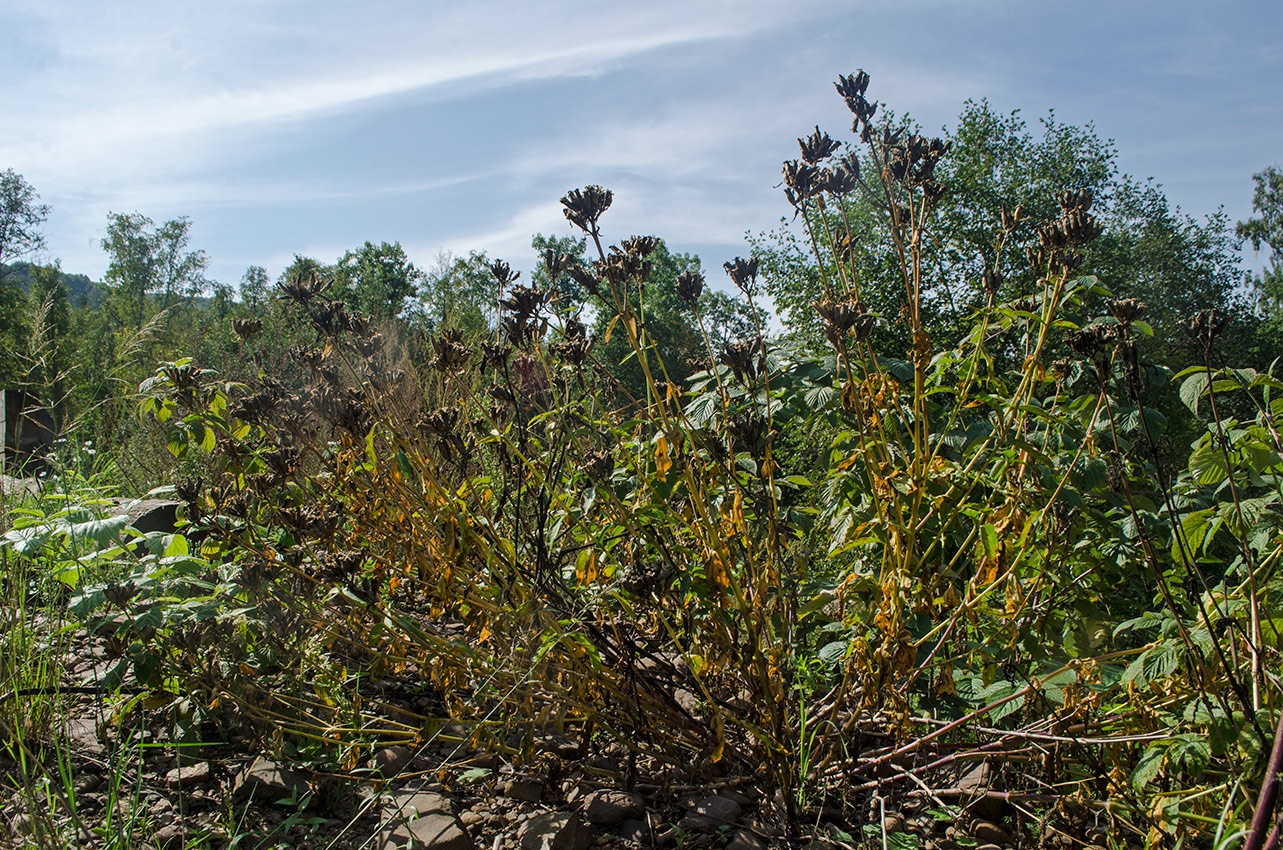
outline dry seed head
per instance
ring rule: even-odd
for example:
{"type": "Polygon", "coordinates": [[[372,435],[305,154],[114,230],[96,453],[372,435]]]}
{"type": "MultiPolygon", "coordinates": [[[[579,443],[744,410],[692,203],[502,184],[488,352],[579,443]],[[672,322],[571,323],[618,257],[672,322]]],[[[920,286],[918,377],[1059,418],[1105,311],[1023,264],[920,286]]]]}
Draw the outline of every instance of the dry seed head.
{"type": "Polygon", "coordinates": [[[594,340],[581,335],[548,346],[552,353],[570,365],[579,366],[586,360],[593,346],[594,340]]]}
{"type": "Polygon", "coordinates": [[[826,133],[821,131],[817,125],[814,132],[806,138],[798,139],[799,146],[802,158],[807,163],[816,164],[828,158],[840,148],[840,144],[833,139],[826,133]]]}
{"type": "Polygon", "coordinates": [[[547,293],[536,288],[530,288],[518,285],[511,288],[508,293],[508,298],[501,300],[501,305],[519,318],[526,319],[537,317],[540,311],[547,302],[547,293]]]}
{"type": "Polygon", "coordinates": [[[786,188],[786,195],[795,207],[800,207],[810,198],[818,194],[822,189],[819,182],[820,178],[820,170],[813,164],[796,160],[783,162],[783,181],[786,188]]]}
{"type": "Polygon", "coordinates": [[[1224,330],[1228,323],[1228,316],[1215,308],[1198,310],[1186,323],[1188,333],[1205,348],[1209,348],[1224,330]]]}
{"type": "Polygon", "coordinates": [[[1136,298],[1120,298],[1118,299],[1108,299],[1105,303],[1109,313],[1123,325],[1127,325],[1138,318],[1144,313],[1146,306],[1144,302],[1136,298]]]}
{"type": "Polygon", "coordinates": [[[633,236],[623,241],[622,246],[624,252],[644,260],[659,247],[660,241],[657,237],[651,236],[633,236]]]}
{"type": "Polygon", "coordinates": [[[996,294],[1004,281],[1003,275],[999,272],[995,270],[986,269],[983,274],[983,285],[986,292],[991,296],[996,294]]]}
{"type": "Polygon", "coordinates": [[[451,373],[457,372],[465,365],[471,354],[471,350],[463,343],[462,332],[456,329],[449,329],[435,335],[432,339],[432,344],[437,356],[431,365],[442,372],[451,373]]]}
{"type": "Polygon", "coordinates": [[[512,285],[520,276],[520,272],[513,273],[508,263],[501,260],[495,260],[489,266],[492,275],[501,288],[506,288],[512,285]]]}
{"type": "Polygon", "coordinates": [[[252,319],[232,318],[231,323],[234,333],[242,340],[248,340],[257,336],[262,330],[263,324],[261,319],[252,319]]]}
{"type": "Polygon", "coordinates": [[[577,263],[573,263],[567,269],[568,275],[593,296],[600,297],[599,284],[599,279],[590,269],[577,263]]]}
{"type": "Polygon", "coordinates": [[[600,217],[610,206],[613,200],[613,192],[598,185],[590,185],[580,189],[571,190],[561,200],[566,218],[577,227],[586,232],[592,234],[597,232],[597,224],[600,217]]]}
{"type": "Polygon", "coordinates": [[[676,291],[686,304],[693,307],[698,301],[703,290],[704,284],[704,276],[694,269],[688,269],[680,274],[676,282],[676,291]]]}
{"type": "Polygon", "coordinates": [[[724,263],[724,269],[739,289],[748,297],[752,297],[755,292],[759,262],[757,258],[746,259],[737,257],[730,261],[724,263]]]}
{"type": "Polygon", "coordinates": [[[852,75],[840,75],[838,81],[834,83],[836,91],[844,98],[848,99],[865,96],[870,80],[870,75],[861,69],[852,75]]]}

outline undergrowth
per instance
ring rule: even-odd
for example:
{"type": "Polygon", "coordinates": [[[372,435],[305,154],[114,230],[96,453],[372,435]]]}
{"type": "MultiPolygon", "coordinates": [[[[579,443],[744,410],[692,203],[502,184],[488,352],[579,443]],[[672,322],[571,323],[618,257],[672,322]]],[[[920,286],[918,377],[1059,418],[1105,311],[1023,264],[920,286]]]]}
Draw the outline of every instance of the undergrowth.
{"type": "MultiPolygon", "coordinates": [[[[984,793],[1009,809],[1030,841],[1157,845],[1261,846],[1273,816],[1265,769],[1281,722],[1279,660],[1283,382],[1224,364],[1216,343],[1228,317],[1205,310],[1187,321],[1197,361],[1180,370],[1146,360],[1145,304],[1111,297],[1107,285],[1080,268],[1081,248],[1099,234],[1090,192],[1064,186],[1051,221],[1006,212],[982,279],[956,282],[976,309],[957,340],[928,334],[921,254],[943,186],[934,174],[949,145],[876,120],[863,72],[836,83],[855,118],[855,149],[815,130],[784,170],[785,191],[807,231],[826,294],[816,306],[830,346],[822,352],[757,335],[714,348],[684,386],[665,375],[644,311],[654,237],[634,236],[610,246],[601,225],[613,195],[594,185],[566,194],[564,212],[597,254],[589,267],[551,249],[543,258],[549,281],[572,273],[627,344],[645,378],[645,396],[628,405],[596,369],[585,315],[496,262],[491,270],[504,295],[493,337],[475,346],[450,330],[436,333],[425,372],[396,332],[327,298],[327,280],[302,276],[280,292],[316,338],[270,364],[255,354],[261,322],[234,322],[256,377],[233,383],[187,359],[165,364],[139,390],[140,413],[164,425],[175,457],[201,456],[205,476],[175,483],[187,524],[182,533],[122,537],[124,523],[83,512],[92,499],[13,514],[5,545],[10,598],[22,599],[33,564],[75,592],[68,610],[110,640],[116,659],[102,685],[140,690],[149,709],[168,712],[179,743],[242,735],[297,758],[353,767],[378,744],[431,741],[450,722],[463,724],[472,745],[534,761],[536,737],[554,731],[579,740],[578,760],[609,744],[626,748],[625,785],[648,773],[748,776],[771,792],[786,838],[802,841],[821,808],[859,807],[866,798],[924,799],[946,808],[971,800],[958,777],[983,762],[1001,779],[984,793]],[[885,214],[903,295],[896,312],[876,314],[866,304],[852,263],[848,200],[858,194],[885,214]],[[392,674],[416,678],[437,706],[431,716],[388,710],[361,686],[392,674]],[[1179,469],[1159,445],[1172,416],[1186,417],[1198,434],[1179,469]],[[1016,257],[1027,263],[1034,288],[1012,294],[998,271],[1016,257]],[[894,327],[908,350],[876,350],[877,330],[894,327]]],[[[38,728],[45,709],[31,696],[0,707],[10,727],[38,728]]],[[[758,261],[738,258],[725,269],[751,308],[757,296],[758,261]]],[[[14,692],[53,681],[37,665],[5,672],[14,692]]],[[[704,279],[687,271],[676,292],[698,312],[704,279]]]]}

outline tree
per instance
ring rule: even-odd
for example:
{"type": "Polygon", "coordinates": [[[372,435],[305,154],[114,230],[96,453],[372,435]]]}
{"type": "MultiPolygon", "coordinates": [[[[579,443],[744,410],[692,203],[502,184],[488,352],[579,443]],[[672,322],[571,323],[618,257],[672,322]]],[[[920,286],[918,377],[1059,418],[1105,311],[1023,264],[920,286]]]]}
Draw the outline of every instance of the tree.
{"type": "Polygon", "coordinates": [[[390,319],[400,315],[408,298],[416,292],[423,275],[410,261],[399,243],[382,243],[376,246],[368,240],[360,249],[346,252],[339,260],[335,268],[335,296],[345,301],[348,306],[377,318],[390,319]]]}
{"type": "Polygon", "coordinates": [[[412,311],[413,317],[425,330],[432,332],[446,328],[460,329],[470,336],[488,332],[499,293],[495,279],[490,269],[490,261],[485,252],[472,251],[465,257],[455,257],[447,252],[439,253],[432,267],[421,278],[417,293],[417,302],[412,311]]]}
{"type": "Polygon", "coordinates": [[[160,309],[169,309],[176,297],[190,297],[200,292],[206,284],[204,273],[209,260],[203,251],[187,251],[191,228],[190,218],[180,217],[156,227],[151,219],[138,213],[128,214],[112,214],[108,216],[107,236],[100,243],[111,259],[104,280],[112,290],[121,312],[138,329],[146,319],[148,295],[161,295],[160,309]]]}
{"type": "Polygon", "coordinates": [[[1262,273],[1249,276],[1248,281],[1253,291],[1258,311],[1266,325],[1272,329],[1272,336],[1277,337],[1283,333],[1283,171],[1274,165],[1254,175],[1255,187],[1252,211],[1258,215],[1237,224],[1236,233],[1242,239],[1249,240],[1255,252],[1260,252],[1264,245],[1271,251],[1266,269],[1262,273]]]}
{"type": "Polygon", "coordinates": [[[38,203],[39,196],[23,177],[10,169],[0,172],[0,275],[5,265],[45,248],[45,240],[39,229],[47,219],[50,209],[48,205],[38,203]]]}
{"type": "MultiPolygon", "coordinates": [[[[1104,286],[1119,295],[1135,295],[1148,303],[1146,318],[1156,327],[1156,342],[1163,347],[1182,343],[1176,326],[1194,309],[1232,304],[1237,265],[1224,216],[1214,215],[1200,222],[1171,207],[1157,184],[1141,184],[1118,172],[1114,144],[1099,137],[1092,125],[1077,127],[1057,121],[1053,112],[1041,119],[1041,133],[1032,133],[1018,111],[1001,115],[986,102],[968,102],[946,141],[949,145],[933,175],[940,190],[921,249],[923,322],[937,348],[951,344],[970,328],[967,319],[991,297],[998,303],[1015,300],[1035,290],[1039,271],[1030,267],[1025,250],[1039,245],[1039,223],[1061,215],[1057,194],[1068,189],[1090,192],[1092,212],[1104,226],[1104,234],[1076,256],[1080,274],[1098,274],[1104,286]]],[[[882,319],[873,339],[878,349],[901,357],[910,347],[907,325],[900,320],[906,285],[899,277],[895,241],[881,207],[880,172],[869,160],[847,152],[844,161],[859,164],[860,186],[844,196],[808,206],[808,214],[752,241],[761,263],[766,287],[789,330],[814,343],[821,340],[821,323],[814,306],[828,291],[842,288],[834,260],[838,253],[848,254],[861,301],[882,319]],[[814,232],[823,248],[818,257],[811,251],[806,231],[814,232]]],[[[884,125],[888,131],[916,132],[911,120],[889,116],[884,125]]]]}
{"type": "Polygon", "coordinates": [[[45,242],[40,227],[48,217],[49,206],[38,203],[38,195],[22,176],[10,169],[0,172],[0,362],[0,386],[10,384],[18,375],[18,353],[26,337],[25,299],[19,286],[10,279],[8,264],[44,248],[45,242]]]}
{"type": "Polygon", "coordinates": [[[242,304],[248,308],[255,311],[261,310],[267,304],[270,279],[266,270],[262,266],[253,265],[248,267],[239,284],[239,294],[242,304]]]}

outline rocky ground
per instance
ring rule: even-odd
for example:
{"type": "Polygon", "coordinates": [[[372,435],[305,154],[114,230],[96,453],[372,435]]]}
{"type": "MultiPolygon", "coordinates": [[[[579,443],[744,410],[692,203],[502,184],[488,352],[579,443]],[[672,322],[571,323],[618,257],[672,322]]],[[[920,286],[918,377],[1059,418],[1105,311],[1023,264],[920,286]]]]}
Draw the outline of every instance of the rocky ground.
{"type": "MultiPolygon", "coordinates": [[[[630,783],[625,749],[606,746],[581,759],[578,742],[550,732],[535,737],[535,773],[496,755],[467,749],[468,731],[460,726],[423,747],[384,746],[345,773],[311,770],[270,755],[272,745],[175,746],[165,710],[150,711],[128,694],[106,695],[98,684],[112,663],[102,640],[53,622],[37,629],[58,646],[50,657],[59,674],[58,694],[43,694],[56,716],[19,747],[0,748],[0,850],[22,847],[138,848],[185,850],[191,848],[333,850],[344,848],[467,850],[584,850],[596,847],[638,848],[699,847],[755,850],[784,845],[780,800],[765,794],[750,777],[722,777],[692,781],[689,775],[639,762],[630,783]],[[5,751],[25,755],[25,762],[4,756],[5,751]]],[[[1071,831],[1038,829],[992,792],[988,766],[980,763],[947,780],[945,795],[899,782],[896,793],[865,789],[811,801],[800,842],[811,850],[862,847],[890,850],[1002,850],[1037,846],[1064,849],[1110,845],[1105,829],[1089,819],[1071,831]]],[[[0,701],[28,699],[31,695],[0,693],[0,701]]],[[[0,705],[0,717],[10,717],[16,705],[0,705]]]]}
{"type": "MultiPolygon", "coordinates": [[[[566,850],[698,847],[757,850],[784,845],[776,806],[749,782],[729,779],[683,787],[651,775],[626,790],[620,752],[603,755],[561,777],[523,772],[502,759],[475,752],[460,760],[457,745],[444,744],[417,751],[403,745],[379,749],[363,767],[347,775],[306,771],[267,756],[241,752],[196,753],[167,745],[163,729],[145,729],[127,742],[94,697],[82,696],[61,724],[68,782],[23,787],[17,763],[2,763],[8,830],[0,829],[0,848],[41,847],[235,848],[481,850],[566,850]]],[[[971,803],[949,810],[922,796],[890,800],[868,795],[816,808],[800,842],[812,850],[881,846],[898,850],[1002,850],[1041,843],[1004,820],[1004,811],[983,796],[985,769],[964,776],[961,786],[976,791],[971,803]]],[[[547,763],[571,756],[575,743],[550,734],[540,744],[547,763]]],[[[1102,829],[1042,845],[1068,848],[1109,844],[1102,829]]]]}

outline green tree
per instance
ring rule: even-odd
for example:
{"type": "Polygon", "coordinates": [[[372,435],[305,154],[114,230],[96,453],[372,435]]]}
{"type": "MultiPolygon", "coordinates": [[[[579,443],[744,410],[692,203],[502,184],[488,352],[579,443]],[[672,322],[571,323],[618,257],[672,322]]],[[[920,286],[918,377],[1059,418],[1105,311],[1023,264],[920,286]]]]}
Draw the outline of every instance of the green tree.
{"type": "Polygon", "coordinates": [[[377,318],[390,319],[400,315],[409,297],[415,293],[424,274],[410,262],[400,243],[381,243],[377,246],[367,241],[360,249],[344,253],[335,267],[335,295],[345,301],[348,306],[377,318]]]}
{"type": "MultiPolygon", "coordinates": [[[[1116,294],[1137,296],[1146,302],[1160,348],[1181,343],[1176,327],[1195,308],[1232,304],[1237,264],[1224,217],[1216,214],[1201,222],[1171,208],[1158,185],[1138,183],[1118,172],[1116,146],[1098,136],[1093,126],[1077,127],[1059,122],[1052,112],[1040,120],[1041,132],[1033,133],[1018,111],[1001,115],[987,101],[968,102],[946,141],[949,146],[934,173],[940,194],[921,244],[923,325],[938,345],[949,345],[970,327],[966,319],[989,298],[1008,302],[1034,291],[1038,274],[1027,262],[1027,250],[1039,245],[1039,222],[1060,216],[1057,194],[1067,189],[1088,191],[1105,234],[1072,258],[1081,273],[1094,273],[1116,294]]],[[[879,169],[848,151],[841,162],[860,175],[850,192],[808,205],[807,214],[751,241],[761,262],[765,285],[789,330],[816,344],[823,338],[815,305],[827,292],[854,286],[867,307],[882,318],[873,338],[878,349],[901,357],[911,345],[901,316],[907,289],[898,272],[895,239],[884,214],[879,169]],[[848,257],[845,282],[834,260],[848,257]],[[807,233],[812,231],[822,249],[813,252],[807,233]]],[[[890,116],[884,120],[887,131],[917,132],[911,121],[890,116]]]]}
{"type": "Polygon", "coordinates": [[[168,309],[178,297],[193,297],[204,288],[208,259],[203,251],[187,251],[191,230],[190,218],[180,216],[157,227],[151,219],[138,213],[114,214],[108,216],[107,236],[100,243],[111,259],[104,280],[112,292],[121,319],[140,329],[147,317],[148,295],[160,295],[160,310],[168,309]]]}
{"type": "Polygon", "coordinates": [[[247,308],[253,311],[259,311],[265,307],[269,297],[270,279],[266,270],[262,266],[253,265],[248,267],[241,280],[238,287],[240,300],[247,308]]]}
{"type": "Polygon", "coordinates": [[[21,288],[10,273],[9,265],[44,248],[44,237],[40,229],[49,215],[49,206],[39,203],[39,196],[26,180],[10,168],[0,173],[0,386],[11,384],[20,373],[18,352],[22,350],[27,334],[26,328],[25,301],[21,288]]]}
{"type": "Polygon", "coordinates": [[[455,257],[446,252],[439,253],[431,268],[420,278],[415,304],[411,311],[411,320],[430,333],[445,328],[456,328],[470,335],[478,335],[489,331],[499,292],[485,252],[472,251],[465,257],[455,257]]]}
{"type": "Polygon", "coordinates": [[[1273,340],[1283,338],[1283,170],[1272,166],[1254,175],[1255,189],[1252,209],[1257,215],[1237,224],[1236,233],[1242,239],[1247,239],[1258,254],[1264,246],[1270,250],[1268,265],[1261,273],[1249,275],[1248,282],[1252,289],[1258,311],[1273,340]]]}

